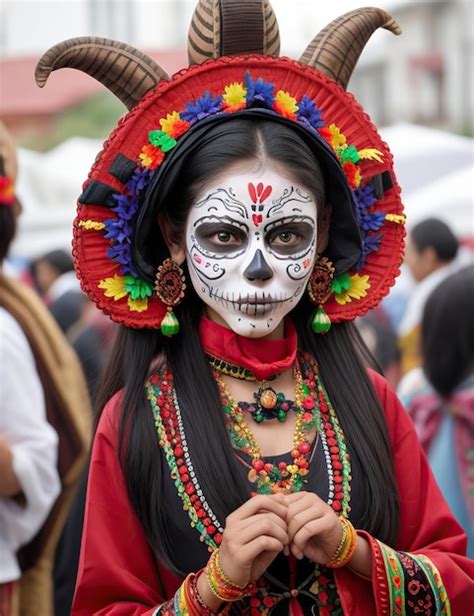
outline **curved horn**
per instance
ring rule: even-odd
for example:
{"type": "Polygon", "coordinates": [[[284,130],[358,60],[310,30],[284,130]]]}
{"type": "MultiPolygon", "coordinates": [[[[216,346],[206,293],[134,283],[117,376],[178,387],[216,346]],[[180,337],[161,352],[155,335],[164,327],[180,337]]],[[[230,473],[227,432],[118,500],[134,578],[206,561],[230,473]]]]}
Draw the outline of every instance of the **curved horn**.
{"type": "Polygon", "coordinates": [[[210,58],[215,59],[225,55],[236,55],[253,53],[265,55],[279,56],[280,41],[278,24],[269,0],[199,0],[191,21],[188,37],[188,55],[190,64],[198,64],[210,58]]]}
{"type": "Polygon", "coordinates": [[[37,65],[35,72],[36,81],[39,87],[43,87],[52,71],[67,67],[78,69],[93,77],[108,88],[113,93],[130,109],[152,88],[162,79],[169,79],[168,75],[153,59],[127,44],[104,38],[96,37],[79,37],[64,41],[54,46],[44,53],[37,65]]]}
{"type": "Polygon", "coordinates": [[[299,60],[302,63],[310,65],[329,76],[345,89],[360,55],[368,40],[375,30],[381,27],[390,31],[396,35],[401,34],[401,30],[395,19],[382,9],[367,7],[348,12],[331,22],[312,40],[299,60]]]}

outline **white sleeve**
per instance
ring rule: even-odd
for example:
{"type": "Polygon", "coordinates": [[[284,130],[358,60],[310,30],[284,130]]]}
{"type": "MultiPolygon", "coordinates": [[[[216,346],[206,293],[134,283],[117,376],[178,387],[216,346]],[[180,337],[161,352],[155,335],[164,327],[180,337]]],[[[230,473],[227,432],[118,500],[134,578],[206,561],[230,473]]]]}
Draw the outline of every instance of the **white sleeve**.
{"type": "Polygon", "coordinates": [[[37,373],[34,359],[26,338],[18,324],[5,310],[0,308],[0,435],[10,446],[13,458],[13,469],[22,489],[26,502],[18,503],[12,498],[0,497],[0,544],[11,549],[13,553],[22,545],[29,541],[41,527],[60,491],[60,481],[57,469],[57,457],[58,441],[57,434],[46,420],[43,390],[37,373]]]}

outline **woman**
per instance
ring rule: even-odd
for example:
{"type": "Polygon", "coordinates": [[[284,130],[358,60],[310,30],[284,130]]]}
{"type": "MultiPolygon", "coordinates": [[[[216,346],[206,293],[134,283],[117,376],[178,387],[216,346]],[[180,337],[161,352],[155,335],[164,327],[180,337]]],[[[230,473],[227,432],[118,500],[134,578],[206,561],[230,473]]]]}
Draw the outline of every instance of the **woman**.
{"type": "Polygon", "coordinates": [[[80,196],[75,231],[75,262],[85,291],[122,329],[104,382],[91,465],[81,559],[73,614],[290,614],[447,613],[471,606],[471,565],[462,555],[466,540],[441,497],[420,451],[412,425],[382,377],[366,370],[350,321],[378,303],[398,275],[404,232],[401,205],[389,154],[366,115],[343,89],[370,33],[381,25],[397,33],[398,25],[383,11],[370,9],[345,15],[312,42],[299,63],[279,58],[276,22],[268,2],[228,2],[198,4],[190,32],[191,67],[168,80],[160,66],[130,47],[101,39],[75,39],[52,48],[39,63],[36,80],[43,85],[50,71],[63,66],[79,67],[107,83],[131,110],[105,145],[80,196]]]}
{"type": "Polygon", "coordinates": [[[474,500],[472,492],[472,463],[469,456],[474,442],[474,324],[471,316],[474,293],[474,267],[470,266],[446,278],[428,297],[423,314],[421,329],[421,340],[423,367],[413,370],[406,375],[399,386],[399,395],[413,419],[420,441],[428,456],[430,465],[443,494],[456,518],[465,530],[468,537],[468,555],[472,558],[474,554],[474,500]]]}

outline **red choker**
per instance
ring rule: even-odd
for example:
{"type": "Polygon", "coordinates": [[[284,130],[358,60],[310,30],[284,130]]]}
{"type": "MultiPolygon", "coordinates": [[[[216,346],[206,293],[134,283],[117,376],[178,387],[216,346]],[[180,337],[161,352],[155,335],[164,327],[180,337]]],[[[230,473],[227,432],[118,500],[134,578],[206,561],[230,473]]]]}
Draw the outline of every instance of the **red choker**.
{"type": "Polygon", "coordinates": [[[296,359],[297,347],[297,339],[296,330],[291,320],[287,319],[285,323],[285,338],[278,340],[270,340],[254,339],[243,337],[203,316],[200,321],[199,332],[201,343],[205,352],[213,357],[233,365],[239,366],[253,373],[257,380],[265,380],[292,367],[296,359]]]}

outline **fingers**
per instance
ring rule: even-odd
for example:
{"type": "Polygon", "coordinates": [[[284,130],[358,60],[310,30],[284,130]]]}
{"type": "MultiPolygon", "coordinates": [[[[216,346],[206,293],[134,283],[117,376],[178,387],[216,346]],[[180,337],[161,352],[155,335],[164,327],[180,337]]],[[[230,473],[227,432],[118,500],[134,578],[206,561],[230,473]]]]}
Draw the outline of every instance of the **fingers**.
{"type": "Polygon", "coordinates": [[[244,545],[249,543],[261,536],[273,537],[279,541],[284,548],[289,542],[289,538],[285,522],[277,516],[273,514],[262,514],[260,515],[254,516],[250,519],[250,523],[239,533],[239,543],[244,545]]]}
{"type": "Polygon", "coordinates": [[[292,516],[288,526],[288,533],[290,542],[294,540],[295,535],[308,523],[321,517],[313,508],[306,508],[292,516]]]}
{"type": "Polygon", "coordinates": [[[291,542],[291,550],[296,558],[301,559],[304,554],[306,546],[309,540],[322,534],[327,530],[327,521],[323,518],[310,520],[299,529],[294,536],[291,542]]]}
{"type": "Polygon", "coordinates": [[[250,499],[226,518],[226,526],[231,522],[242,520],[263,511],[273,512],[284,520],[286,519],[287,507],[284,501],[285,496],[280,494],[273,495],[258,495],[250,499]]]}
{"type": "Polygon", "coordinates": [[[265,552],[278,553],[284,550],[285,544],[277,538],[264,535],[254,539],[241,548],[241,558],[246,561],[251,562],[260,555],[265,552]]]}

